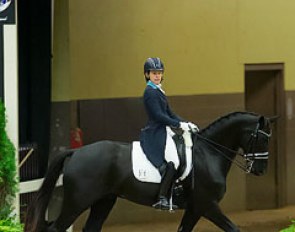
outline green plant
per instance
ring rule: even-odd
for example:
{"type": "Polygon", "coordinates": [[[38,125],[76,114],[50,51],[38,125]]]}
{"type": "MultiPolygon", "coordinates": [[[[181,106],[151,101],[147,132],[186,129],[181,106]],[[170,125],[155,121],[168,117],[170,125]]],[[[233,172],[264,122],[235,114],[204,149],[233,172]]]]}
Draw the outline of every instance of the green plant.
{"type": "Polygon", "coordinates": [[[6,131],[6,123],[5,108],[0,98],[0,220],[6,220],[11,214],[13,210],[13,203],[17,190],[16,171],[15,158],[15,150],[14,146],[8,137],[6,131]]]}
{"type": "Polygon", "coordinates": [[[0,232],[22,232],[23,230],[23,225],[17,221],[12,218],[8,218],[10,219],[6,219],[0,220],[0,232]]]}
{"type": "Polygon", "coordinates": [[[295,220],[290,221],[293,223],[289,226],[289,227],[282,230],[279,232],[295,232],[295,220]]]}

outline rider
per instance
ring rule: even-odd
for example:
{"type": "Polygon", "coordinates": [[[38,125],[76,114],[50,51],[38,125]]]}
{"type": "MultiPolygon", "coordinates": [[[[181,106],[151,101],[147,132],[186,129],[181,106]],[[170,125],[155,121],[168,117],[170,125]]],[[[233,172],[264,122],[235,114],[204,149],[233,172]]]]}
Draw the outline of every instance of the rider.
{"type": "Polygon", "coordinates": [[[198,130],[198,127],[194,124],[190,122],[186,122],[171,111],[164,91],[162,88],[161,83],[163,80],[164,66],[160,58],[148,58],[144,65],[144,74],[147,84],[143,96],[144,104],[148,117],[147,125],[142,129],[140,137],[140,142],[143,150],[150,161],[159,171],[162,177],[158,201],[152,206],[158,209],[168,210],[170,206],[168,202],[168,194],[174,180],[176,172],[175,165],[171,162],[167,163],[164,156],[166,140],[166,126],[177,128],[180,128],[185,131],[189,131],[191,129],[198,130]]]}

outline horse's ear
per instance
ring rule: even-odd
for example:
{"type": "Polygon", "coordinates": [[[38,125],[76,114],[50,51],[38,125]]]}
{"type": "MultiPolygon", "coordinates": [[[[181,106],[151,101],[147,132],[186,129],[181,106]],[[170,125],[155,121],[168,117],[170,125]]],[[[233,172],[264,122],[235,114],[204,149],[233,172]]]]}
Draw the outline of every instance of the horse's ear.
{"type": "Polygon", "coordinates": [[[281,117],[277,115],[275,116],[274,116],[267,118],[263,116],[260,116],[259,121],[258,119],[259,125],[259,129],[262,129],[266,126],[267,122],[273,124],[271,123],[276,123],[276,121],[281,117]]]}
{"type": "Polygon", "coordinates": [[[266,121],[264,116],[260,116],[259,121],[258,119],[259,127],[257,127],[261,130],[264,128],[266,121]]]}
{"type": "Polygon", "coordinates": [[[275,115],[277,116],[273,116],[269,118],[268,118],[270,123],[276,123],[277,121],[280,117],[281,116],[275,115]]]}

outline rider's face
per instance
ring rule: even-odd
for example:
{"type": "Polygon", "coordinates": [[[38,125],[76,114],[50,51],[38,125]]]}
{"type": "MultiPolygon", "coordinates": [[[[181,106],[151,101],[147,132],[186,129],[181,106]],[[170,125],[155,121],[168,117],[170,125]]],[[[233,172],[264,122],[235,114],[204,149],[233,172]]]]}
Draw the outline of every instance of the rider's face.
{"type": "Polygon", "coordinates": [[[162,71],[152,70],[151,70],[149,74],[150,81],[151,81],[155,84],[157,85],[161,83],[162,79],[163,73],[162,71]]]}

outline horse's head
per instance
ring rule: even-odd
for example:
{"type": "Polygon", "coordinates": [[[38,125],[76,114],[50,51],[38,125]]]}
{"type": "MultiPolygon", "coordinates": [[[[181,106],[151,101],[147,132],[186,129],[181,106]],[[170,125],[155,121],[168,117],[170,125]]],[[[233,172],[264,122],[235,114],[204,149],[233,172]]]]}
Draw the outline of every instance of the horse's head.
{"type": "Polygon", "coordinates": [[[244,152],[244,157],[247,163],[247,168],[248,172],[258,176],[266,173],[267,169],[269,154],[269,144],[271,136],[271,124],[274,120],[267,118],[263,116],[259,116],[259,118],[255,125],[251,125],[251,127],[246,129],[246,132],[242,142],[241,147],[244,152]]]}

